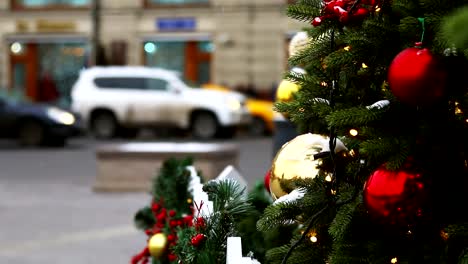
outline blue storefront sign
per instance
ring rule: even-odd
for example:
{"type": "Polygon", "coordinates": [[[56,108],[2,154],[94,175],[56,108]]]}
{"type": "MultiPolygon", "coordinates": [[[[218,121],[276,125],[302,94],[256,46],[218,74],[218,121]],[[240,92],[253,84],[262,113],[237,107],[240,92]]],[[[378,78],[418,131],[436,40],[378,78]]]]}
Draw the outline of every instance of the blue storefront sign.
{"type": "Polygon", "coordinates": [[[160,32],[161,31],[194,31],[196,28],[196,22],[195,18],[187,17],[182,18],[178,17],[180,18],[158,18],[156,22],[156,25],[160,32]]]}

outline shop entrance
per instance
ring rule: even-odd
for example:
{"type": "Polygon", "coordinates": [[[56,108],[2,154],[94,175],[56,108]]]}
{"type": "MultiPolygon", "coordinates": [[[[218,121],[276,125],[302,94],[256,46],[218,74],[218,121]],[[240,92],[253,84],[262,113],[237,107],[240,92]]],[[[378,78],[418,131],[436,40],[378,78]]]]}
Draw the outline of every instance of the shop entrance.
{"type": "Polygon", "coordinates": [[[86,66],[86,43],[27,43],[13,42],[10,46],[10,94],[19,99],[25,99],[31,101],[49,103],[65,107],[69,107],[71,89],[79,74],[79,71],[86,66]]]}

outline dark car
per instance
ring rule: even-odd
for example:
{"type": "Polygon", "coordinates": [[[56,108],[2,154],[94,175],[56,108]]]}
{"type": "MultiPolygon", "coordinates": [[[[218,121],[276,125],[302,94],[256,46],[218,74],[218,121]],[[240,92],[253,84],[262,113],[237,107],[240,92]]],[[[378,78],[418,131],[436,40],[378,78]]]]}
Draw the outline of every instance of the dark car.
{"type": "Polygon", "coordinates": [[[0,97],[0,137],[5,138],[16,138],[21,145],[28,146],[50,145],[53,146],[64,146],[68,138],[80,135],[83,131],[78,116],[70,112],[54,106],[22,102],[18,102],[0,97]]]}

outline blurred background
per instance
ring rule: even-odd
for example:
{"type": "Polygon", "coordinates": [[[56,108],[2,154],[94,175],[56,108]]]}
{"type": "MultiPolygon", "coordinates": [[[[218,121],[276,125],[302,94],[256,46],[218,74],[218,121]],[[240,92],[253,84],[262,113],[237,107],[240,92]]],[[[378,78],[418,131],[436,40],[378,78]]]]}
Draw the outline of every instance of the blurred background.
{"type": "MultiPolygon", "coordinates": [[[[233,91],[240,92],[247,99],[241,102],[250,115],[249,123],[235,128],[237,132],[228,137],[204,138],[204,142],[219,144],[232,143],[239,148],[239,170],[251,186],[262,179],[271,165],[274,129],[272,106],[277,86],[288,69],[288,45],[293,35],[307,25],[288,18],[285,13],[289,0],[3,0],[0,3],[0,138],[0,240],[0,263],[125,263],[145,245],[145,235],[137,232],[133,225],[133,214],[148,203],[149,195],[144,192],[130,193],[100,193],[92,190],[97,168],[96,151],[103,146],[125,144],[129,142],[189,142],[201,140],[190,133],[181,133],[164,127],[142,126],[138,133],[114,135],[110,137],[97,137],[92,129],[91,114],[78,111],[79,107],[73,107],[72,91],[82,71],[96,67],[124,67],[161,68],[178,72],[178,76],[187,86],[225,93],[233,91]]],[[[115,114],[116,125],[121,126],[115,114]]]]}
{"type": "Polygon", "coordinates": [[[55,83],[60,95],[58,99],[61,105],[66,106],[70,103],[70,90],[81,69],[93,65],[141,65],[171,69],[183,73],[184,78],[198,85],[213,83],[256,94],[261,97],[271,98],[273,90],[287,67],[287,48],[290,38],[305,25],[286,17],[285,8],[288,0],[258,0],[252,1],[234,0],[30,0],[0,0],[0,34],[2,41],[0,45],[0,87],[17,96],[24,96],[35,101],[40,100],[41,88],[40,81],[49,78],[55,83]]]}

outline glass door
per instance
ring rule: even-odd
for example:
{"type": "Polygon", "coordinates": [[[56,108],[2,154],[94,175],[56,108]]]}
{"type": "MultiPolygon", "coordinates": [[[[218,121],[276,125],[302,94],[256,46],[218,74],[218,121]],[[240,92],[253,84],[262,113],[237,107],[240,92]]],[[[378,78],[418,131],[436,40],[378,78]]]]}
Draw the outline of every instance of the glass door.
{"type": "Polygon", "coordinates": [[[12,76],[13,76],[12,83],[11,98],[12,97],[16,100],[22,100],[26,98],[26,64],[24,63],[16,63],[13,65],[13,69],[12,76]]]}

